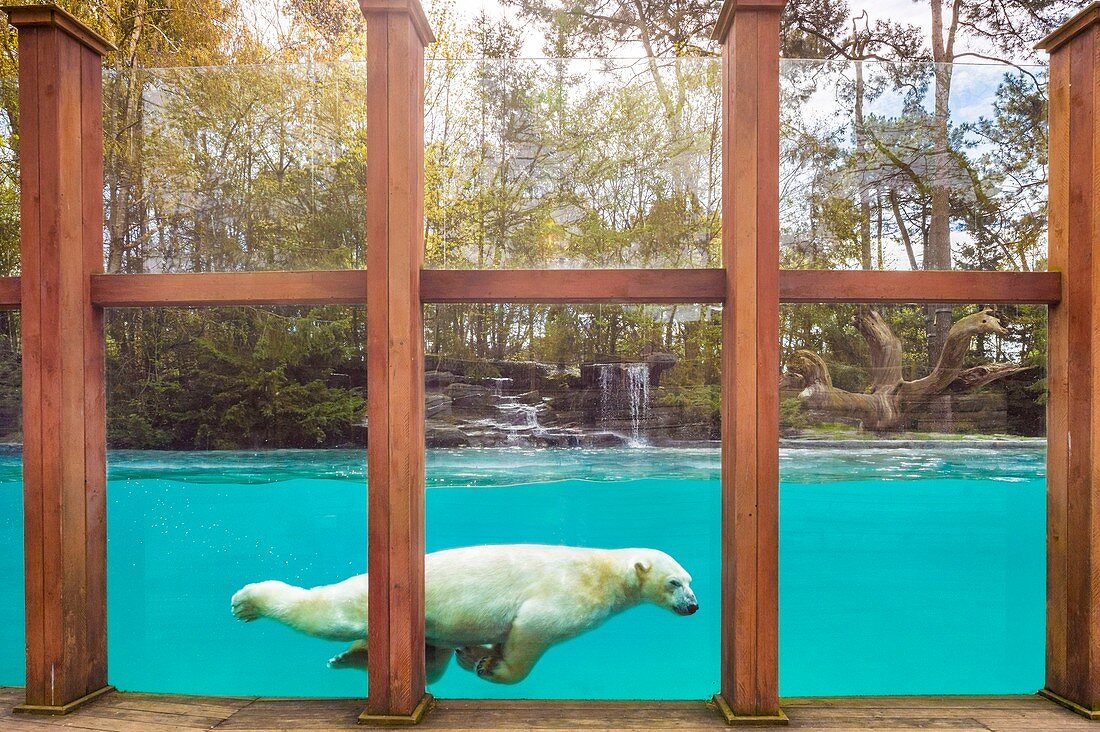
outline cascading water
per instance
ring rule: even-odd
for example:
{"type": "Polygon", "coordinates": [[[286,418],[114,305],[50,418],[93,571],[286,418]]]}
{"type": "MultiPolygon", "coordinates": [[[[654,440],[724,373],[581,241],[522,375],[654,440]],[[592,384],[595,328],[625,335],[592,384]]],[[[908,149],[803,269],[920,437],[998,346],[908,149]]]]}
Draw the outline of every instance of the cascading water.
{"type": "Polygon", "coordinates": [[[599,364],[600,404],[600,422],[606,422],[610,417],[610,410],[612,406],[612,392],[614,381],[614,371],[618,366],[615,364],[599,364]]]}
{"type": "Polygon", "coordinates": [[[500,412],[510,418],[506,425],[512,433],[527,431],[536,434],[541,430],[538,416],[541,405],[527,404],[515,401],[516,397],[504,397],[497,407],[500,412]]]}
{"type": "Polygon", "coordinates": [[[641,435],[642,422],[648,418],[649,404],[649,366],[644,363],[637,363],[624,365],[625,384],[629,401],[632,430],[632,441],[636,444],[642,444],[641,435]]]}
{"type": "Polygon", "coordinates": [[[490,382],[493,394],[498,397],[502,397],[504,394],[504,387],[512,384],[512,379],[504,377],[498,377],[494,378],[489,378],[488,381],[490,382]]]}
{"type": "Polygon", "coordinates": [[[631,443],[636,444],[644,444],[642,429],[649,416],[649,366],[645,363],[631,363],[627,364],[598,364],[600,396],[600,422],[607,422],[611,420],[616,409],[628,408],[631,424],[631,443]],[[617,385],[622,391],[621,395],[616,393],[617,385]]]}

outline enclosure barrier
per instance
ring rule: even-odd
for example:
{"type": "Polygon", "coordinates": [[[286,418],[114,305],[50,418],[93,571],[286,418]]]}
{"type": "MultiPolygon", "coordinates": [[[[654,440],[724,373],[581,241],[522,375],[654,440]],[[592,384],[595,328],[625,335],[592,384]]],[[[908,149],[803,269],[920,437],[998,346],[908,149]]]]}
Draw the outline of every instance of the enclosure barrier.
{"type": "Polygon", "coordinates": [[[368,313],[370,654],[369,693],[362,723],[414,724],[431,705],[425,692],[423,590],[424,518],[423,370],[420,304],[427,302],[651,303],[656,302],[724,302],[722,396],[722,682],[714,703],[729,722],[785,722],[778,695],[778,308],[780,302],[979,302],[1048,304],[1050,308],[1047,695],[1086,716],[1100,715],[1100,440],[1092,415],[1100,396],[1100,347],[1092,334],[1100,314],[1100,275],[1091,255],[1100,216],[1095,170],[1100,3],[1095,3],[1042,43],[1051,53],[1050,272],[963,272],[779,271],[779,22],[784,0],[726,0],[714,32],[723,52],[723,268],[706,270],[423,271],[423,49],[434,39],[418,0],[359,0],[368,25],[367,269],[363,271],[136,275],[102,275],[102,151],[100,62],[111,45],[56,6],[6,8],[20,43],[22,277],[0,279],[0,307],[22,309],[27,669],[25,712],[62,714],[109,689],[105,640],[105,470],[103,308],[344,303],[366,303],[368,313]]]}
{"type": "Polygon", "coordinates": [[[1050,53],[1049,267],[1063,273],[1062,300],[1049,311],[1048,417],[1047,620],[1047,674],[1044,695],[1091,719],[1100,719],[1100,480],[1100,427],[1094,415],[1100,403],[1100,273],[1095,249],[1100,228],[1100,148],[1096,118],[1100,111],[1100,3],[1095,2],[1038,45],[1050,53]]]}
{"type": "Polygon", "coordinates": [[[26,699],[21,711],[64,712],[108,690],[106,660],[106,432],[103,309],[90,301],[90,275],[102,271],[103,172],[101,56],[113,46],[61,10],[46,5],[5,8],[19,35],[19,98],[21,117],[21,306],[23,362],[25,599],[27,652],[26,699]]]}

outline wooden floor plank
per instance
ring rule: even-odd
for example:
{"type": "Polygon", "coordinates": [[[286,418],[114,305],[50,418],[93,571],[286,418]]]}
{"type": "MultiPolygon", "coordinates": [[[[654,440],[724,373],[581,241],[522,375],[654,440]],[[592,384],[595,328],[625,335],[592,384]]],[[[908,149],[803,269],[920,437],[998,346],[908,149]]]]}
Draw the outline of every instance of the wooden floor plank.
{"type": "MultiPolygon", "coordinates": [[[[0,732],[50,732],[54,730],[113,732],[187,732],[210,729],[241,732],[332,732],[360,729],[355,722],[363,707],[363,699],[281,699],[246,697],[200,697],[116,692],[68,716],[55,718],[12,714],[11,707],[23,700],[22,689],[0,686],[0,732]]],[[[1100,727],[1036,696],[791,698],[783,701],[792,729],[831,732],[872,729],[896,732],[936,729],[976,732],[1071,732],[1075,730],[1096,730],[1100,727]]],[[[729,729],[705,702],[650,702],[441,700],[420,727],[426,730],[613,730],[674,729],[689,732],[729,729]]]]}

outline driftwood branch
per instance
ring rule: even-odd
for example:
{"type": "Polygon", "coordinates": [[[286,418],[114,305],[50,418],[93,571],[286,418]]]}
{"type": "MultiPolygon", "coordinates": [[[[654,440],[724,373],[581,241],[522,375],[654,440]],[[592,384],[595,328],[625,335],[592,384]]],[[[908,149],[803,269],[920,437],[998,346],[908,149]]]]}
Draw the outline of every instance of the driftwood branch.
{"type": "Polygon", "coordinates": [[[854,319],[854,325],[870,346],[872,393],[891,392],[902,382],[902,344],[879,313],[869,308],[862,308],[854,319]]]}
{"type": "Polygon", "coordinates": [[[892,393],[884,391],[868,394],[858,394],[834,387],[827,365],[819,355],[810,351],[800,350],[795,353],[788,365],[788,369],[801,376],[805,387],[798,397],[805,408],[838,413],[857,418],[876,429],[897,421],[896,401],[892,393]]]}
{"type": "Polygon", "coordinates": [[[935,367],[928,376],[909,382],[902,378],[902,344],[880,314],[866,307],[855,316],[854,325],[870,346],[871,386],[868,393],[855,393],[834,387],[828,367],[820,355],[806,350],[796,351],[788,364],[788,371],[800,377],[804,386],[798,398],[805,408],[830,412],[860,420],[871,429],[882,429],[895,425],[903,414],[927,403],[929,399],[952,389],[974,389],[1028,369],[1017,364],[996,363],[970,368],[964,368],[964,360],[974,337],[984,334],[1009,335],[1003,317],[988,308],[967,316],[953,324],[935,367]]]}

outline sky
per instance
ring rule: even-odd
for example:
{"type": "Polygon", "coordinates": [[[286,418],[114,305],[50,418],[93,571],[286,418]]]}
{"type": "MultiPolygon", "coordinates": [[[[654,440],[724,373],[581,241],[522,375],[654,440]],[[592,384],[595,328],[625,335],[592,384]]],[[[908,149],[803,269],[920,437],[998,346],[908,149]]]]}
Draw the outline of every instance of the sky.
{"type": "MultiPolygon", "coordinates": [[[[847,0],[853,17],[859,16],[866,10],[872,22],[881,19],[887,19],[900,23],[916,25],[924,29],[926,38],[930,38],[931,26],[929,4],[927,0],[847,0]]],[[[473,17],[483,10],[492,15],[502,15],[507,14],[498,0],[457,0],[458,11],[467,17],[473,17]]],[[[541,40],[535,33],[531,33],[523,50],[523,56],[542,56],[541,40]]],[[[430,11],[433,0],[422,0],[426,9],[430,11]]],[[[965,39],[960,39],[960,47],[965,46],[965,39]]]]}

